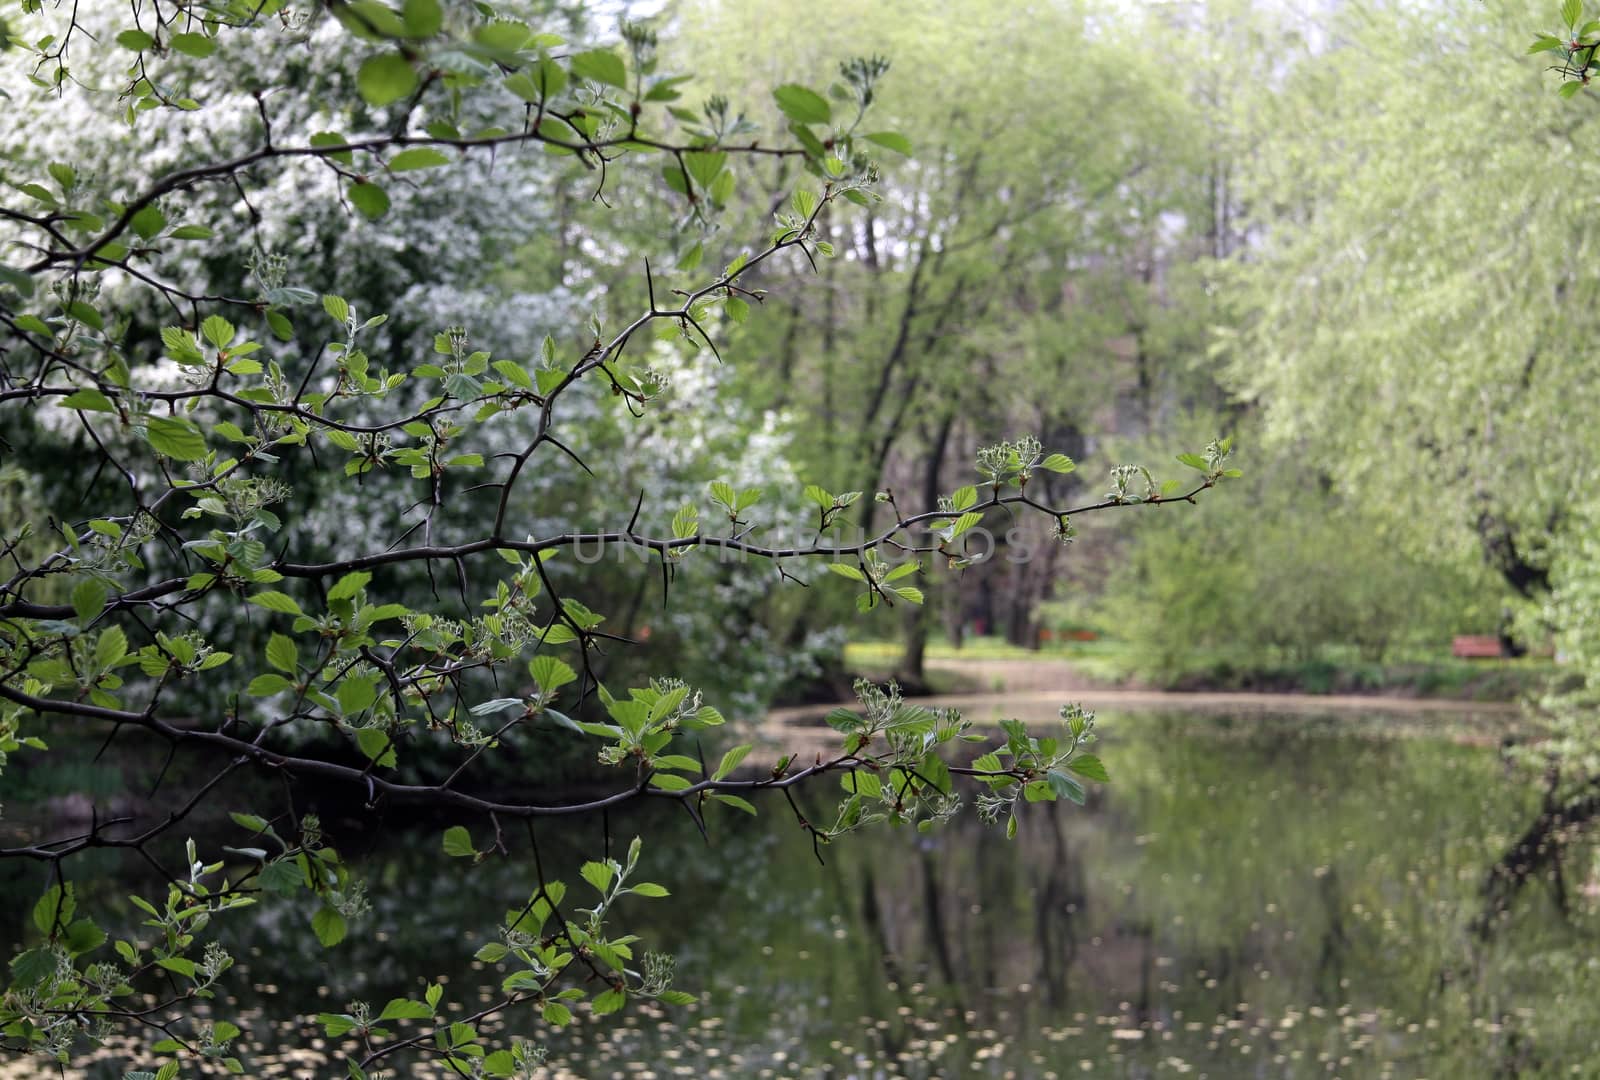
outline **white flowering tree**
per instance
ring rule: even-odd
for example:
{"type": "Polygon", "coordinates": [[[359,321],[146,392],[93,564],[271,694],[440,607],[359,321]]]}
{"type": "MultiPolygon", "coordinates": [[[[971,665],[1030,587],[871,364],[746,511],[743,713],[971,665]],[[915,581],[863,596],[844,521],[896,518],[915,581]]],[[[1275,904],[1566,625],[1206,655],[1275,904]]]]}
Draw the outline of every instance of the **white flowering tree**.
{"type": "Polygon", "coordinates": [[[0,850],[0,861],[37,870],[38,891],[0,1003],[0,1045],[66,1063],[109,1040],[155,1076],[244,1067],[235,1048],[243,1021],[219,1002],[233,962],[212,931],[251,905],[274,904],[330,950],[367,927],[368,889],[297,793],[338,790],[377,817],[394,807],[455,819],[439,843],[442,870],[461,873],[526,844],[530,880],[475,955],[492,968],[490,1005],[459,985],[467,1019],[446,1019],[445,987],[318,1017],[354,1077],[426,1053],[458,1075],[530,1075],[539,1057],[532,1042],[491,1043],[479,1025],[506,1011],[532,1014],[523,1029],[622,1010],[632,998],[684,1003],[666,959],[618,925],[618,908],[666,892],[642,877],[641,844],[599,850],[569,887],[537,859],[540,822],[642,802],[679,805],[699,822],[834,773],[845,792],[827,821],[794,814],[817,847],[875,821],[937,823],[968,799],[1012,833],[1023,802],[1083,798],[1082,780],[1104,780],[1089,715],[1069,706],[1059,730],[1033,734],[1011,721],[986,745],[961,718],[864,686],[859,707],[830,714],[839,741],[829,753],[746,764],[749,743],[702,752],[725,715],[674,670],[624,686],[606,665],[643,635],[595,599],[616,596],[614,550],[649,561],[681,638],[706,635],[702,657],[721,664],[710,615],[819,565],[848,581],[863,612],[921,601],[916,577],[962,557],[961,538],[991,515],[1041,514],[1067,536],[1075,513],[1190,499],[1230,475],[1225,442],[1182,458],[1193,480],[1181,487],[1127,469],[1106,496],[1079,507],[1046,505],[1029,480],[1073,465],[1030,438],[984,450],[973,482],[925,508],[896,506],[871,536],[847,531],[873,493],[827,491],[793,476],[773,418],[750,415],[720,389],[722,317],[757,293],[767,263],[830,257],[818,222],[874,195],[871,146],[908,142],[870,127],[865,104],[884,64],[855,65],[834,99],[795,83],[772,91],[788,128],[764,136],[730,127],[726,107],[689,108],[681,76],[657,71],[651,32],[625,25],[616,44],[582,44],[583,24],[506,6],[352,0],[304,10],[277,0],[142,0],[119,9],[22,3],[4,9],[5,94],[22,123],[8,129],[0,214],[0,435],[9,511],[0,525],[0,753],[43,756],[58,736],[143,741],[186,763],[175,810],[105,816],[0,850]],[[578,170],[597,201],[618,169],[657,174],[663,229],[706,226],[732,196],[737,159],[784,159],[800,177],[767,233],[665,277],[642,258],[632,296],[591,296],[580,263],[631,257],[595,249],[561,212],[558,186],[578,170]],[[548,784],[491,794],[474,780],[530,737],[555,732],[613,771],[609,793],[576,801],[548,784]],[[81,900],[73,869],[95,849],[129,850],[162,870],[163,887],[132,899],[145,918],[136,930],[112,937],[81,900]],[[518,244],[546,233],[569,247],[562,283],[520,294],[500,274],[518,244]],[[235,843],[203,851],[185,825],[209,809],[228,813],[235,843]]]}

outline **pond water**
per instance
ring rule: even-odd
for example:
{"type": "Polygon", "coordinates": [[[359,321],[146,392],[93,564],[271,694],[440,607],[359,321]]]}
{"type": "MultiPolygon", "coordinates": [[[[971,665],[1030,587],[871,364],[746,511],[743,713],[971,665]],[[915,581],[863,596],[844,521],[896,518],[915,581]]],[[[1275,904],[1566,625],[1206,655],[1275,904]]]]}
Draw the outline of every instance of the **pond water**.
{"type": "MultiPolygon", "coordinates": [[[[634,901],[622,915],[629,927],[678,957],[678,986],[698,992],[698,1004],[659,1012],[630,1006],[620,1024],[578,1022],[553,1038],[526,1017],[508,1017],[497,1030],[533,1034],[550,1046],[552,1077],[1283,1077],[1600,1076],[1600,961],[1593,847],[1575,843],[1565,860],[1565,914],[1546,881],[1525,887],[1508,918],[1487,941],[1471,933],[1486,871],[1538,812],[1540,793],[1501,759],[1496,722],[1394,717],[1226,716],[1148,712],[1101,716],[1102,750],[1114,781],[1093,791],[1089,804],[1029,806],[1015,842],[967,814],[931,835],[882,828],[833,844],[821,866],[781,798],[766,798],[759,819],[730,812],[713,819],[709,846],[686,815],[612,816],[614,843],[644,833],[643,872],[672,890],[671,899],[634,901]]],[[[243,1055],[251,1075],[344,1075],[303,1015],[420,990],[415,974],[444,975],[469,1012],[500,982],[494,968],[471,959],[505,909],[526,898],[534,875],[523,852],[465,875],[437,873],[438,829],[390,838],[364,858],[375,910],[332,955],[305,941],[301,911],[264,903],[227,938],[242,963],[230,979],[250,1024],[243,1055]],[[273,1033],[267,1015],[302,1031],[311,1052],[281,1061],[265,1051],[290,1032],[273,1033]]],[[[540,834],[547,870],[577,883],[576,862],[601,842],[599,821],[540,834]]],[[[114,904],[138,869],[107,860],[98,893],[114,904]]],[[[94,1076],[121,1076],[109,1060],[94,1076]]],[[[414,1075],[444,1075],[419,1063],[414,1075]]]]}

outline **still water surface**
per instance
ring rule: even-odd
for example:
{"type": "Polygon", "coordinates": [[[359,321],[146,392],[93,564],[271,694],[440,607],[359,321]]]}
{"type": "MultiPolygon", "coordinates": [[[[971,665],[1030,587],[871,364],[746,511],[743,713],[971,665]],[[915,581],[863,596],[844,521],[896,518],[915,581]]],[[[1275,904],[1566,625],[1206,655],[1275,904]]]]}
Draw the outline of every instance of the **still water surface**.
{"type": "MultiPolygon", "coordinates": [[[[556,1077],[1463,1077],[1600,1076],[1600,961],[1593,847],[1577,843],[1566,858],[1566,915],[1544,881],[1524,889],[1508,922],[1487,942],[1470,933],[1485,872],[1537,812],[1540,794],[1502,760],[1495,721],[1403,717],[1217,716],[1148,712],[1101,716],[1102,747],[1114,781],[1093,792],[1088,806],[1030,806],[1013,843],[969,814],[928,836],[882,828],[833,844],[820,867],[783,801],[769,797],[758,820],[731,812],[713,819],[709,848],[687,816],[612,817],[614,842],[644,833],[643,876],[670,887],[671,899],[634,901],[620,916],[627,926],[678,957],[678,986],[700,993],[700,1004],[656,1014],[631,1007],[621,1023],[576,1024],[555,1037],[514,1016],[500,1029],[545,1039],[556,1077]]],[[[448,977],[450,997],[501,977],[471,958],[506,909],[525,900],[534,877],[525,857],[493,861],[466,876],[438,873],[438,829],[391,838],[365,858],[375,912],[338,950],[335,971],[299,926],[304,913],[265,903],[227,939],[242,965],[232,979],[260,1050],[243,1056],[254,1075],[342,1075],[342,1067],[319,1054],[274,1060],[268,1019],[294,1009],[344,1011],[344,1002],[418,992],[417,972],[448,977]]],[[[575,866],[602,841],[598,821],[540,837],[548,869],[580,886],[575,866]]],[[[111,901],[132,883],[107,881],[102,890],[111,901]]]]}

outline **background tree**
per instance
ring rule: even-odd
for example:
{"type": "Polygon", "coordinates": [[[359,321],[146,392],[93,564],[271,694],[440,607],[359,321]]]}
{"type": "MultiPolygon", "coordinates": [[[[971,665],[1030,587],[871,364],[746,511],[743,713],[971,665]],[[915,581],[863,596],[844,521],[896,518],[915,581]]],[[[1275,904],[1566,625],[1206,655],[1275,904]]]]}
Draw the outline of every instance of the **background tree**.
{"type": "Polygon", "coordinates": [[[1591,598],[1597,565],[1590,542],[1600,445],[1584,420],[1598,404],[1589,353],[1595,318],[1595,281],[1582,270],[1594,223],[1572,203],[1594,161],[1584,151],[1590,112],[1563,101],[1582,90],[1596,29],[1576,1],[1561,6],[1555,33],[1538,35],[1529,56],[1508,44],[1527,40],[1527,12],[1502,5],[1455,5],[1426,10],[1379,3],[1340,5],[1311,35],[1279,42],[1278,71],[1249,103],[1260,141],[1239,178],[1252,244],[1221,270],[1216,283],[1231,313],[1217,346],[1231,387],[1260,413],[1273,446],[1315,463],[1341,495],[1391,524],[1367,526],[1424,559],[1487,565],[1503,583],[1480,594],[1503,605],[1502,627],[1528,646],[1555,643],[1571,672],[1547,706],[1555,737],[1532,753],[1550,789],[1546,807],[1491,874],[1486,891],[1492,907],[1504,902],[1506,880],[1518,885],[1561,853],[1555,837],[1596,813],[1593,702],[1573,688],[1596,684],[1591,598]],[[1480,92],[1463,96],[1453,89],[1459,71],[1474,70],[1480,92]],[[1430,109],[1448,96],[1451,122],[1438,124],[1430,109]],[[1373,71],[1403,69],[1406,78],[1374,78],[1373,71]],[[1547,58],[1571,78],[1552,80],[1547,58]],[[1461,162],[1474,163],[1464,183],[1461,162]]]}
{"type": "MultiPolygon", "coordinates": [[[[863,684],[859,710],[836,709],[837,749],[739,772],[750,745],[709,746],[725,717],[678,674],[621,680],[610,657],[643,631],[596,599],[639,594],[638,576],[584,568],[583,551],[644,551],[666,595],[716,589],[696,565],[738,557],[787,582],[792,564],[825,563],[866,611],[921,603],[918,556],[939,554],[984,515],[1037,513],[1063,530],[1077,514],[1152,499],[1188,501],[1234,472],[1213,443],[1187,488],[1141,487],[1123,473],[1108,497],[1052,502],[1039,479],[1072,465],[1030,435],[981,449],[969,482],[925,508],[813,489],[754,488],[734,469],[688,497],[682,484],[728,460],[725,434],[703,414],[753,428],[703,361],[763,268],[781,258],[827,259],[834,206],[876,199],[874,147],[904,147],[903,135],[856,130],[885,70],[864,61],[834,101],[797,82],[772,91],[791,138],[767,142],[726,126],[724,109],[679,106],[681,77],[658,71],[654,33],[627,23],[609,45],[557,11],[358,0],[302,11],[272,0],[135,5],[126,12],[45,9],[30,0],[7,14],[11,94],[37,140],[6,160],[0,385],[7,464],[23,470],[44,520],[7,524],[0,601],[0,753],[31,755],[85,734],[119,755],[153,743],[168,754],[157,782],[172,798],[0,849],[0,859],[36,868],[29,947],[11,959],[0,1040],[64,1063],[119,1033],[135,1035],[133,1059],[166,1080],[187,1065],[238,1072],[239,1021],[221,993],[233,962],[212,925],[236,909],[269,902],[331,949],[361,927],[375,896],[340,854],[339,827],[312,806],[361,817],[424,812],[449,818],[439,854],[461,869],[514,851],[532,868],[477,954],[499,986],[446,1018],[445,986],[317,1016],[355,1076],[415,1054],[463,1075],[528,1075],[540,1060],[532,1044],[488,1045],[484,1022],[515,1008],[562,1026],[578,1002],[603,1017],[640,998],[682,1004],[671,962],[616,925],[636,900],[659,897],[639,840],[613,850],[608,813],[632,801],[675,803],[696,821],[835,772],[844,793],[827,818],[796,817],[816,848],[876,821],[932,826],[960,807],[954,777],[969,777],[980,816],[1016,832],[1018,805],[1085,797],[1081,779],[1105,779],[1089,714],[1068,706],[1058,731],[1035,737],[1014,721],[977,757],[945,757],[972,736],[966,721],[863,684]],[[555,225],[563,278],[584,278],[588,231],[545,209],[558,184],[539,168],[546,155],[578,162],[603,200],[618,173],[655,166],[659,198],[708,229],[737,189],[730,163],[774,159],[790,163],[788,191],[757,242],[704,242],[706,268],[638,266],[628,289],[530,304],[533,317],[467,321],[456,313],[527,314],[501,274],[519,244],[475,215],[524,231],[555,225]],[[523,764],[557,732],[621,773],[599,797],[483,784],[487,763],[523,764]],[[96,848],[134,851],[161,875],[128,924],[102,925],[73,871],[96,848]],[[598,814],[605,837],[569,888],[540,857],[539,821],[598,814]],[[184,832],[205,814],[227,812],[239,843],[205,851],[184,832]],[[611,471],[627,483],[622,499],[591,478],[611,471]],[[852,540],[840,531],[862,509],[869,531],[852,540]],[[655,452],[667,458],[652,470],[618,460],[655,452]],[[627,432],[622,420],[656,416],[660,426],[627,432]],[[76,485],[58,470],[65,456],[81,464],[76,485]],[[808,529],[792,540],[778,530],[798,516],[808,529]]],[[[739,466],[785,473],[781,439],[739,466]]]]}
{"type": "MultiPolygon", "coordinates": [[[[786,409],[806,435],[799,450],[816,474],[850,491],[889,487],[899,499],[925,504],[962,476],[962,465],[994,431],[1037,431],[1076,457],[1094,447],[1097,432],[1120,423],[1143,427],[1163,403],[1175,366],[1162,363],[1155,306],[1164,303],[1165,225],[1186,202],[1197,165],[1189,105],[1173,87],[1147,79],[1127,61],[1140,30],[1098,22],[1090,6],[1064,3],[1031,8],[989,4],[897,10],[848,3],[821,29],[796,8],[687,5],[677,11],[679,49],[709,57],[704,74],[713,87],[743,100],[756,80],[829,69],[833,57],[855,49],[894,58],[892,75],[877,92],[865,133],[880,125],[917,133],[914,155],[887,171],[878,201],[855,217],[831,221],[827,238],[840,255],[813,285],[802,267],[775,267],[762,276],[768,318],[751,321],[740,339],[772,359],[737,375],[752,397],[786,409]],[[1147,126],[1176,134],[1158,144],[1128,134],[1147,126]],[[735,64],[731,57],[772,56],[768,71],[735,64]]],[[[1033,556],[967,570],[966,596],[987,598],[984,622],[1019,642],[1034,641],[1034,610],[1061,566],[1048,522],[992,522],[990,528],[1033,556]]],[[[919,681],[933,610],[945,606],[957,627],[970,612],[934,588],[932,605],[908,613],[902,675],[919,681]]],[[[1080,491],[1075,476],[1041,477],[1053,494],[1080,491]]],[[[757,186],[748,213],[763,213],[773,195],[757,186]]],[[[843,93],[851,74],[841,69],[837,84],[843,93]]]]}

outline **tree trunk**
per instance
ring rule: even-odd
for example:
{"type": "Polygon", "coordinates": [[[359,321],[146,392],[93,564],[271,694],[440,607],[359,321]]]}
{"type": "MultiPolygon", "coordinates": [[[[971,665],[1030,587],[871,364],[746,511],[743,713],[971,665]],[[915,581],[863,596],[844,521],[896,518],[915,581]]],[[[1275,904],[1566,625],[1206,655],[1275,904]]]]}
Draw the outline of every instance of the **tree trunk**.
{"type": "Polygon", "coordinates": [[[1483,908],[1471,924],[1473,932],[1481,939],[1489,939],[1522,887],[1539,874],[1548,871],[1558,876],[1552,880],[1558,883],[1561,857],[1574,834],[1600,816],[1600,778],[1589,781],[1582,793],[1561,799],[1555,795],[1556,778],[1553,772],[1544,805],[1538,816],[1490,869],[1482,885],[1483,908]]]}
{"type": "MultiPolygon", "coordinates": [[[[924,601],[922,605],[906,605],[904,650],[895,675],[904,682],[918,686],[926,685],[925,657],[928,639],[933,621],[933,584],[931,576],[923,580],[924,601]]],[[[940,488],[940,479],[956,417],[955,410],[948,409],[942,419],[924,458],[921,497],[921,506],[931,508],[937,504],[940,488]]]]}

